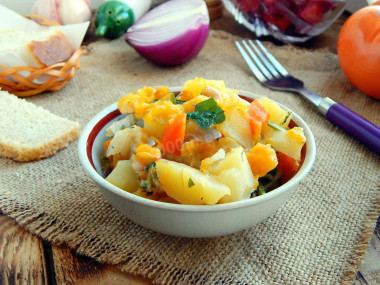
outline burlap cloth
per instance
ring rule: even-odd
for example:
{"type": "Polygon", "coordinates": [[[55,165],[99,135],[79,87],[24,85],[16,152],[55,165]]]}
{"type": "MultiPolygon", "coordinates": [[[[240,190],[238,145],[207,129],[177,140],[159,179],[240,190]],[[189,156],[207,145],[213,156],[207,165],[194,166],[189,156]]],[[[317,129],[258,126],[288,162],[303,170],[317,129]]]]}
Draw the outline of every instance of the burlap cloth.
{"type": "MultiPolygon", "coordinates": [[[[273,216],[251,229],[223,237],[204,239],[190,239],[167,236],[144,229],[125,218],[109,205],[90,178],[82,171],[77,154],[77,141],[51,158],[31,163],[17,163],[5,158],[0,158],[0,209],[29,231],[53,243],[68,245],[79,253],[92,257],[103,263],[117,264],[123,271],[144,276],[159,284],[337,284],[346,281],[350,284],[366,251],[379,209],[380,175],[380,160],[378,156],[331,124],[308,103],[296,94],[272,91],[260,85],[254,78],[234,45],[234,35],[212,31],[205,46],[195,59],[180,67],[166,68],[155,66],[141,57],[121,39],[112,41],[102,40],[88,46],[88,52],[81,60],[81,68],[70,83],[62,91],[30,97],[28,100],[57,114],[80,122],[83,127],[92,116],[130,91],[145,86],[178,86],[195,77],[224,80],[227,86],[266,95],[288,106],[305,119],[314,133],[317,146],[317,158],[314,168],[287,203],[273,216]]],[[[366,96],[353,88],[341,72],[336,55],[326,50],[305,50],[293,47],[280,47],[269,45],[270,49],[291,72],[304,80],[308,88],[324,96],[328,96],[344,103],[380,126],[380,102],[366,96]]]]}

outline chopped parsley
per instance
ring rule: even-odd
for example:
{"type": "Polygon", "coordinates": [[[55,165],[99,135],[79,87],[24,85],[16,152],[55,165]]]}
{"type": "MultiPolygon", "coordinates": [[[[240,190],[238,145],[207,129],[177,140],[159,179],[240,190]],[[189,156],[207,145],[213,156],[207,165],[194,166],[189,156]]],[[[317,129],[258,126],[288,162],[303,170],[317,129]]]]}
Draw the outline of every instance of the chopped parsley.
{"type": "Polygon", "coordinates": [[[291,114],[291,113],[289,110],[287,114],[284,119],[284,121],[280,124],[282,125],[286,123],[289,118],[291,114]]]}
{"type": "Polygon", "coordinates": [[[270,191],[271,191],[273,182],[275,182],[276,178],[275,178],[278,171],[277,172],[277,167],[272,170],[268,172],[265,176],[261,177],[258,179],[259,183],[258,187],[251,193],[251,198],[253,197],[260,196],[270,191]]]}
{"type": "Polygon", "coordinates": [[[155,162],[148,164],[145,168],[147,172],[147,179],[145,180],[140,180],[140,187],[146,191],[147,195],[151,195],[151,194],[159,189],[159,179],[157,173],[156,167],[156,163],[155,162]]]}
{"type": "Polygon", "coordinates": [[[194,186],[195,184],[191,178],[189,178],[188,183],[188,187],[190,188],[194,186]]]}
{"type": "Polygon", "coordinates": [[[259,197],[260,196],[266,193],[266,191],[264,185],[261,183],[259,183],[259,185],[257,189],[257,193],[259,197]]]}
{"type": "Polygon", "coordinates": [[[195,105],[195,109],[194,112],[187,112],[187,120],[193,119],[202,129],[206,129],[210,128],[213,124],[219,124],[225,121],[225,115],[223,110],[219,107],[214,99],[210,98],[195,105]]]}
{"type": "Polygon", "coordinates": [[[268,119],[267,125],[272,128],[279,131],[286,131],[284,128],[277,124],[269,120],[268,119]]]}

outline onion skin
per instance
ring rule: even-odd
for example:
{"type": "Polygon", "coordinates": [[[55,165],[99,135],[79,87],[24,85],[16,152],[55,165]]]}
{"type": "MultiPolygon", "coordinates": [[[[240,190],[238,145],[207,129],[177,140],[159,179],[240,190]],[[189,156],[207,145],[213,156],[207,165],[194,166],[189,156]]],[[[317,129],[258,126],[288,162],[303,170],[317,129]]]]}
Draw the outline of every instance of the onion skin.
{"type": "Polygon", "coordinates": [[[208,26],[201,26],[196,30],[192,30],[188,31],[184,34],[176,38],[166,42],[157,45],[151,46],[133,46],[139,54],[145,58],[157,64],[161,65],[174,66],[183,64],[189,61],[193,58],[199,53],[203,46],[208,36],[208,32],[209,30],[208,26]]]}
{"type": "MultiPolygon", "coordinates": [[[[209,31],[209,21],[208,12],[204,15],[198,15],[198,17],[204,17],[202,23],[199,23],[200,20],[194,21],[191,18],[192,26],[178,35],[173,36],[173,38],[152,44],[142,44],[147,36],[143,34],[140,35],[138,31],[134,26],[138,27],[139,21],[126,32],[125,37],[126,42],[130,44],[141,56],[156,64],[166,66],[175,66],[184,64],[194,58],[200,51],[203,47],[207,39],[209,31]],[[134,40],[138,37],[141,37],[137,40],[134,40]]],[[[156,26],[154,31],[159,34],[161,30],[164,35],[165,33],[165,26],[157,28],[156,26]]],[[[173,8],[179,1],[173,0],[166,3],[173,2],[173,8]]],[[[205,6],[206,11],[208,10],[204,1],[200,1],[201,4],[205,6]]],[[[158,18],[167,17],[167,15],[158,15],[158,18]]],[[[176,26],[175,20],[169,25],[176,26]]],[[[140,19],[144,21],[144,16],[140,19]]],[[[150,39],[146,39],[147,43],[150,39]]]]}

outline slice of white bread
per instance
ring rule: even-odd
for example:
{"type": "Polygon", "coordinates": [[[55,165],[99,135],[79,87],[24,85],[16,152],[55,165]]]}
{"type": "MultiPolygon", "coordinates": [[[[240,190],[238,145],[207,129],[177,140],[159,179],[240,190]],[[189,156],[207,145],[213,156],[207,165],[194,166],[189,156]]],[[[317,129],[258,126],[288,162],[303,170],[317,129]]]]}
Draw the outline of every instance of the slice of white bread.
{"type": "Polygon", "coordinates": [[[80,135],[80,128],[78,123],[56,115],[43,108],[25,100],[17,97],[5,91],[0,91],[0,156],[14,159],[14,160],[23,162],[37,160],[51,156],[66,146],[80,135]]]}
{"type": "Polygon", "coordinates": [[[26,64],[27,66],[40,67],[44,67],[49,66],[55,63],[65,61],[70,58],[74,51],[65,35],[60,30],[54,29],[47,29],[45,30],[21,31],[12,31],[8,30],[4,31],[0,31],[0,53],[13,52],[17,54],[26,64]]]}

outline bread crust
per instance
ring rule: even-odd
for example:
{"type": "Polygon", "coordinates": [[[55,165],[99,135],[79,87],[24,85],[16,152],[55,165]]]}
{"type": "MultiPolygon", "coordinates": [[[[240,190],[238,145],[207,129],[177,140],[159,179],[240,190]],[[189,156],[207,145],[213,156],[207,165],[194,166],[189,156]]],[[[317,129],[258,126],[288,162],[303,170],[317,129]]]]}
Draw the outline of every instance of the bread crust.
{"type": "Polygon", "coordinates": [[[12,159],[16,161],[23,162],[37,161],[46,158],[50,157],[56,153],[60,150],[67,147],[69,144],[71,142],[78,138],[80,134],[79,125],[70,131],[62,135],[62,136],[42,145],[37,148],[30,148],[8,144],[0,141],[0,156],[12,159]]]}
{"type": "Polygon", "coordinates": [[[78,123],[56,115],[43,108],[25,100],[17,97],[5,91],[0,91],[0,156],[10,158],[16,161],[25,162],[38,160],[50,157],[60,150],[66,147],[80,135],[80,125],[78,123]]]}

